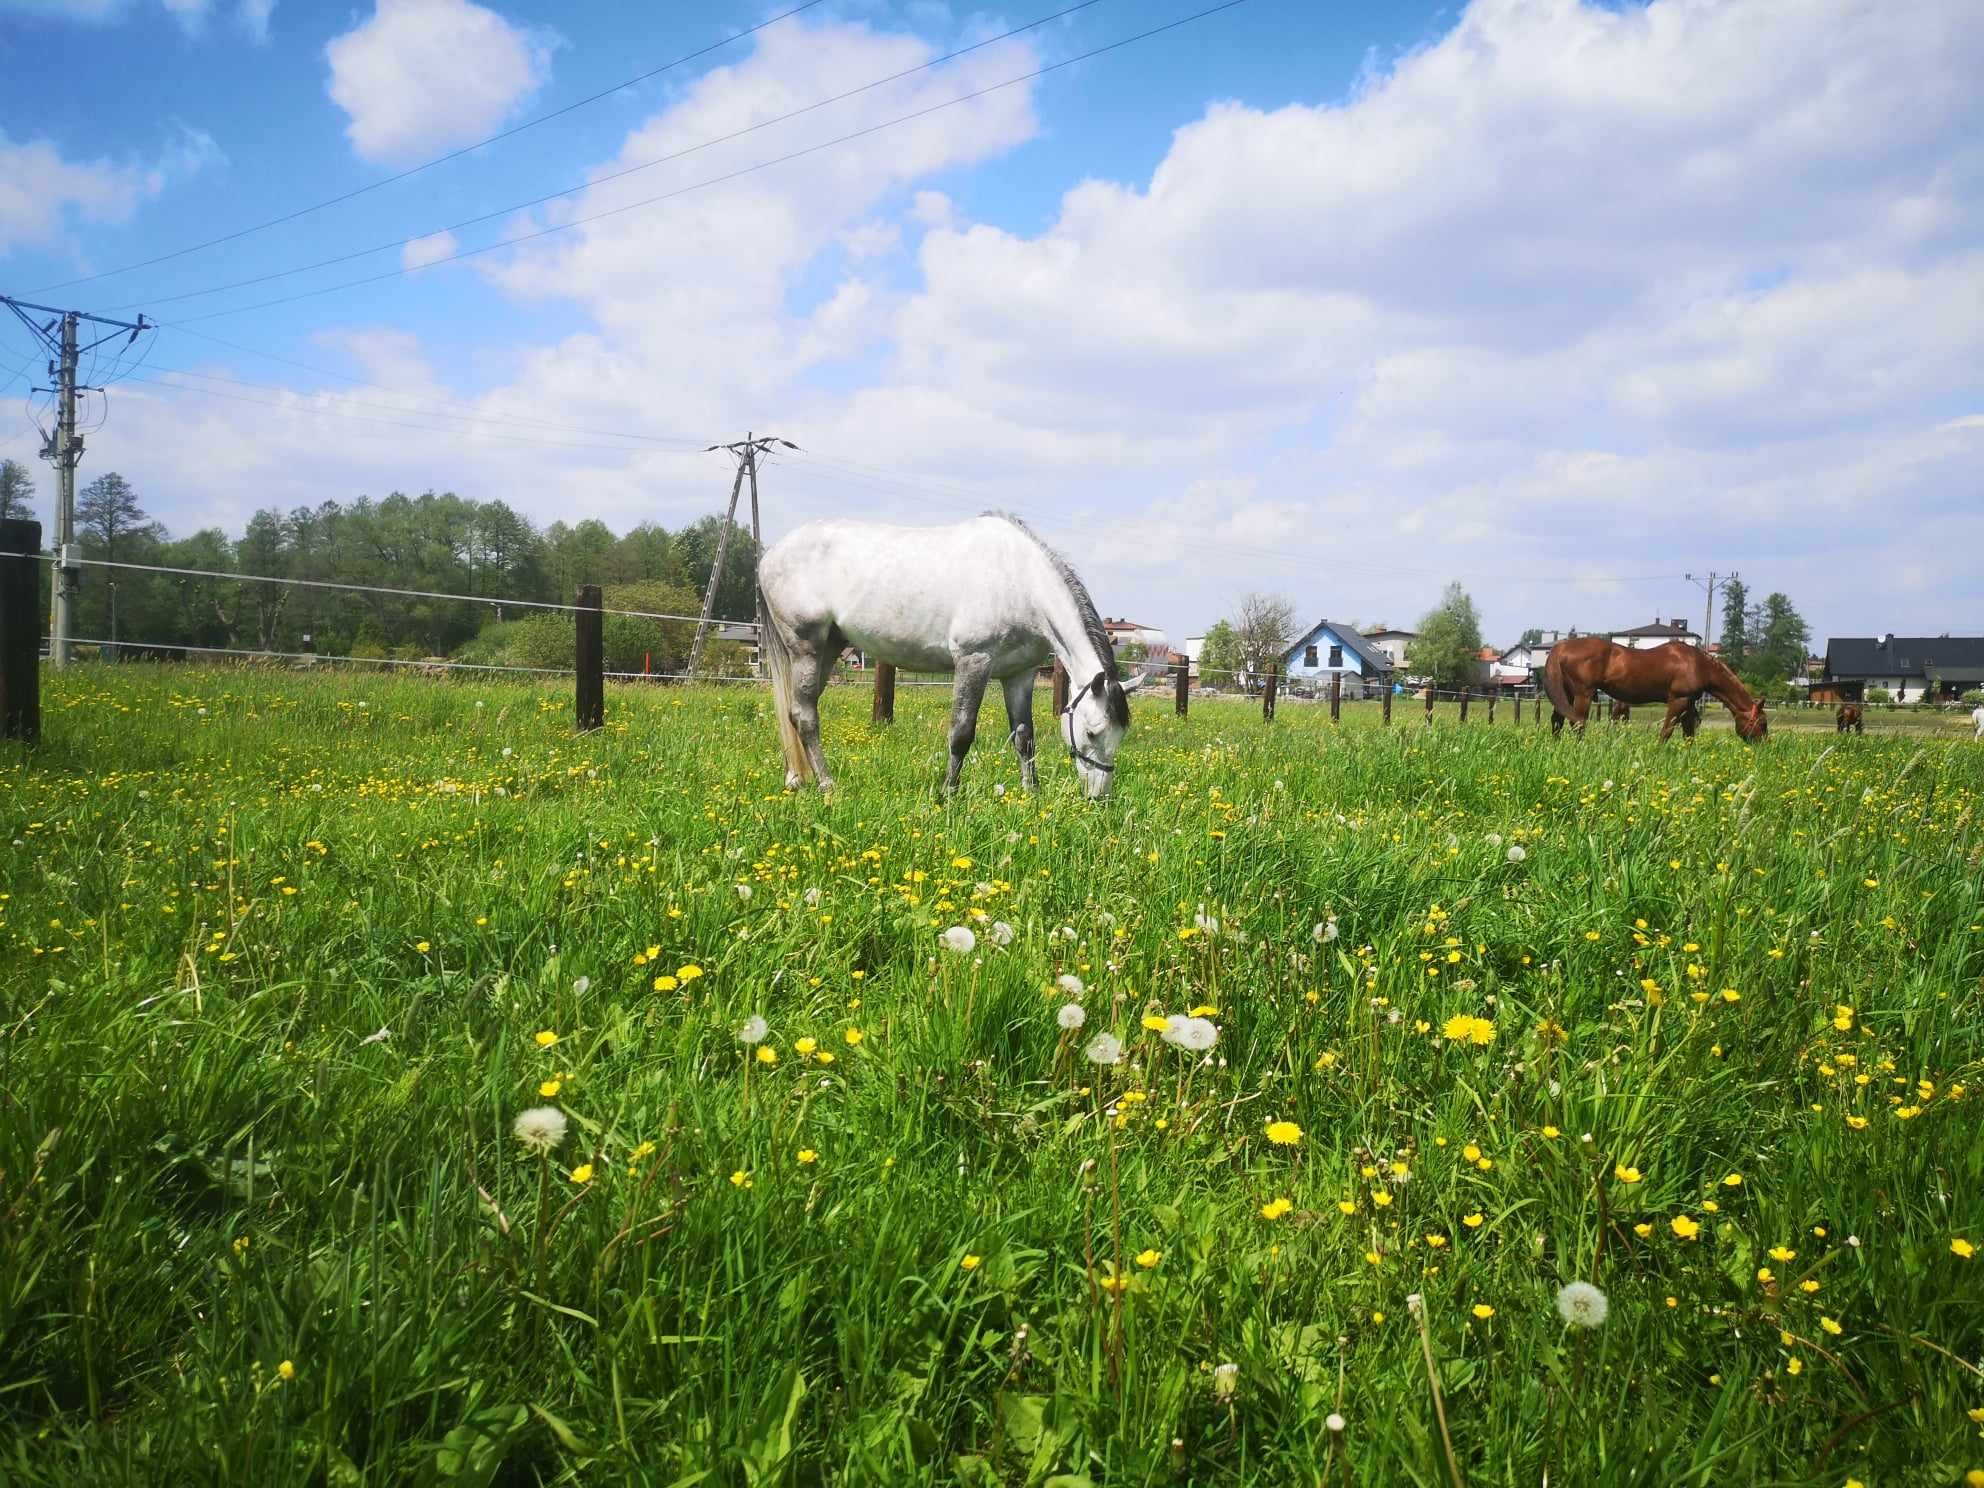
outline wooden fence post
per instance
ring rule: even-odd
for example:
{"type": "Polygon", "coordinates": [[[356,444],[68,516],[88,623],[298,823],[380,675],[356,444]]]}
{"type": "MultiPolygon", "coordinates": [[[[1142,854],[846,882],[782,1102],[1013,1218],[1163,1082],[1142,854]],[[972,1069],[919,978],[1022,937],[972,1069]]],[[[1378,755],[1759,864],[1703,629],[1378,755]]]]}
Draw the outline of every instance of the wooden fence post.
{"type": "Polygon", "coordinates": [[[1332,724],[1340,722],[1341,693],[1342,672],[1333,672],[1331,677],[1330,700],[1330,711],[1332,724]]]}
{"type": "Polygon", "coordinates": [[[1382,717],[1383,725],[1387,727],[1391,724],[1392,707],[1394,693],[1392,685],[1388,680],[1382,695],[1382,717]]]}
{"type": "Polygon", "coordinates": [[[604,722],[603,618],[601,588],[597,585],[582,585],[577,591],[575,672],[576,676],[576,727],[581,732],[600,729],[604,722]]]}
{"type": "Polygon", "coordinates": [[[1492,690],[1488,695],[1487,721],[1491,726],[1494,721],[1495,710],[1498,699],[1498,690],[1492,690]]]}
{"type": "Polygon", "coordinates": [[[1459,722],[1466,723],[1471,693],[1471,688],[1464,686],[1460,689],[1459,706],[1459,722]]]}
{"type": "Polygon", "coordinates": [[[874,725],[884,725],[893,723],[896,676],[896,666],[892,663],[884,661],[877,664],[874,681],[871,720],[874,725]]]}
{"type": "Polygon", "coordinates": [[[1433,717],[1435,686],[1429,682],[1426,689],[1425,698],[1425,720],[1427,724],[1431,723],[1433,717]]]}
{"type": "Polygon", "coordinates": [[[39,659],[41,628],[39,620],[41,526],[36,520],[8,519],[0,522],[0,737],[17,738],[31,744],[38,741],[40,728],[39,659]]]}
{"type": "Polygon", "coordinates": [[[1521,712],[1522,698],[1519,692],[1512,693],[1513,723],[1519,727],[1521,723],[1521,712]]]}
{"type": "Polygon", "coordinates": [[[1069,677],[1062,663],[1057,659],[1054,664],[1052,674],[1052,702],[1057,718],[1067,711],[1069,699],[1069,677]]]}
{"type": "Polygon", "coordinates": [[[1189,694],[1189,659],[1181,656],[1173,664],[1175,696],[1175,711],[1177,716],[1184,717],[1188,716],[1189,694]]]}
{"type": "Polygon", "coordinates": [[[1266,675],[1263,693],[1263,720],[1270,722],[1274,719],[1278,685],[1279,669],[1277,664],[1270,663],[1266,675]]]}

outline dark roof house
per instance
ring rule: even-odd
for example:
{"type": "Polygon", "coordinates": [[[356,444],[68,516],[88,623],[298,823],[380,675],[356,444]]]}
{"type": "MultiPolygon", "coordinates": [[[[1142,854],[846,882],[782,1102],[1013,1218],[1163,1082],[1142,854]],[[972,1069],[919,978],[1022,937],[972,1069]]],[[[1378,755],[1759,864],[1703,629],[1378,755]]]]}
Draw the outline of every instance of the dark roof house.
{"type": "Polygon", "coordinates": [[[1940,692],[1952,695],[1984,682],[1984,637],[1907,637],[1888,635],[1829,639],[1824,664],[1824,680],[1853,687],[1882,686],[1918,693],[1927,690],[1932,676],[1940,692]]]}

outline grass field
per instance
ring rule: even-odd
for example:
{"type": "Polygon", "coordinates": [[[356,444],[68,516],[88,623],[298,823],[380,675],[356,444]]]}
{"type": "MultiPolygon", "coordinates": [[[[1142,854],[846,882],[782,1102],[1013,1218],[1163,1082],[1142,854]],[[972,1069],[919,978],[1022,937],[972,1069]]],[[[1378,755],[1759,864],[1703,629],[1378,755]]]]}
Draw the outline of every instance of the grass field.
{"type": "Polygon", "coordinates": [[[1956,738],[1791,734],[1750,749],[1722,729],[1659,749],[1639,725],[1553,742],[1544,728],[1327,719],[1327,709],[1141,705],[1110,803],[1088,807],[1044,747],[1044,793],[1028,798],[991,724],[955,801],[937,799],[944,694],[906,688],[894,729],[871,733],[864,693],[835,688],[826,707],[838,797],[787,796],[764,697],[747,689],[611,691],[605,733],[574,738],[567,691],[412,679],[86,668],[48,679],[45,744],[1,757],[0,1480],[12,1484],[1453,1484],[1957,1484],[1984,1465],[1984,906],[1983,749],[1956,738]],[[1202,1055],[1144,1025],[1197,1010],[1218,1036],[1202,1055]],[[1089,1060],[1098,1031],[1121,1038],[1120,1063],[1089,1060]]]}

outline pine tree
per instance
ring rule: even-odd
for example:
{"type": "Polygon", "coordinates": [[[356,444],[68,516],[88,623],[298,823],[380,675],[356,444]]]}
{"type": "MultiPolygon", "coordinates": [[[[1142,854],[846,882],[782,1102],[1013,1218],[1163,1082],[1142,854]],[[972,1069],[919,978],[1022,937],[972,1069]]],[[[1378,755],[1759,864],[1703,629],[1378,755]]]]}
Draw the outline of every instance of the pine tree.
{"type": "Polygon", "coordinates": [[[34,491],[34,483],[28,467],[13,459],[0,460],[0,519],[32,518],[30,502],[34,491]]]}
{"type": "Polygon", "coordinates": [[[1723,661],[1732,669],[1740,671],[1747,661],[1752,644],[1748,623],[1748,608],[1747,589],[1739,579],[1731,578],[1724,586],[1725,600],[1722,619],[1721,654],[1723,661]]]}

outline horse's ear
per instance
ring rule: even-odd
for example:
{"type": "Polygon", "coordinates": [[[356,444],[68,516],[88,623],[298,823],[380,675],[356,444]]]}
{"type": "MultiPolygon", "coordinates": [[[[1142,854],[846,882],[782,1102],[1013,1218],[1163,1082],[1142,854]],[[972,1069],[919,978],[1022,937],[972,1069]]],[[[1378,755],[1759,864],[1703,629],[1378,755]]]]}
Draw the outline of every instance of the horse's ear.
{"type": "Polygon", "coordinates": [[[1105,696],[1108,678],[1105,671],[1099,670],[1090,684],[1088,690],[1092,692],[1096,697],[1101,698],[1105,696]]]}
{"type": "Polygon", "coordinates": [[[1134,692],[1146,685],[1150,678],[1147,673],[1140,672],[1121,684],[1121,690],[1126,693],[1134,692]]]}

